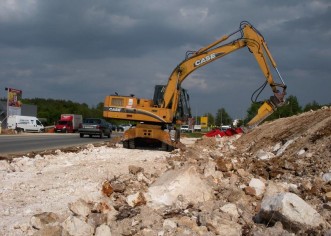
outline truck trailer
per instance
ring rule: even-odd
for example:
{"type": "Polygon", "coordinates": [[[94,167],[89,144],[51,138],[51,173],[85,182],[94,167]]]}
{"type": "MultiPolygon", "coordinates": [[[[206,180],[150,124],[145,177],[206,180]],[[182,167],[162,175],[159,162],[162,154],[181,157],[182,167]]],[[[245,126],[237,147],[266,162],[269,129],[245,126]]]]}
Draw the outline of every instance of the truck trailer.
{"type": "Polygon", "coordinates": [[[44,132],[45,130],[44,126],[43,125],[36,117],[30,116],[26,116],[12,115],[14,116],[9,116],[7,119],[7,128],[9,129],[13,129],[19,132],[44,132]]]}
{"type": "Polygon", "coordinates": [[[62,114],[60,118],[60,119],[55,126],[54,131],[55,132],[69,133],[73,133],[78,131],[79,125],[83,120],[82,115],[74,114],[62,114]]]}

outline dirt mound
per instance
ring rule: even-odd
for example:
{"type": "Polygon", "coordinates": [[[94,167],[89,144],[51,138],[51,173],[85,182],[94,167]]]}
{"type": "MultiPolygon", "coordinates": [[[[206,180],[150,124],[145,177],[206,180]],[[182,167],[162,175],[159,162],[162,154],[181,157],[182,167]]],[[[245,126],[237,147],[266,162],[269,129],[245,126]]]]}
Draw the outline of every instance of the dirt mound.
{"type": "Polygon", "coordinates": [[[252,131],[244,135],[233,144],[237,147],[237,154],[244,154],[246,157],[242,164],[245,169],[249,168],[254,173],[259,174],[267,179],[280,178],[287,174],[284,178],[288,178],[289,174],[293,178],[309,177],[312,178],[320,176],[331,171],[331,108],[327,108],[316,111],[312,111],[295,116],[281,119],[268,123],[264,124],[252,131]],[[257,161],[255,157],[262,151],[276,157],[269,160],[257,161]]]}

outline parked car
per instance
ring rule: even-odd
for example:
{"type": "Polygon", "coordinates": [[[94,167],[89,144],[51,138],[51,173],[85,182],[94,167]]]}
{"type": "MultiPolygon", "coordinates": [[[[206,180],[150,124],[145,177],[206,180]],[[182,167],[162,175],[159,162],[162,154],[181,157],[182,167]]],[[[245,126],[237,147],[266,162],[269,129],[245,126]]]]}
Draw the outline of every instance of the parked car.
{"type": "Polygon", "coordinates": [[[108,123],[111,130],[113,131],[117,131],[117,125],[110,123],[108,123]]]}
{"type": "Polygon", "coordinates": [[[119,132],[121,131],[122,133],[124,130],[124,129],[122,125],[118,125],[116,130],[119,132]]]}
{"type": "Polygon", "coordinates": [[[132,127],[134,127],[130,124],[119,124],[118,126],[117,124],[116,131],[121,132],[123,132],[127,130],[132,127]]]}
{"type": "Polygon", "coordinates": [[[83,139],[84,135],[89,135],[89,137],[96,135],[102,138],[106,135],[109,139],[111,136],[112,130],[108,122],[107,123],[104,119],[98,118],[85,118],[84,120],[83,118],[83,123],[80,124],[78,131],[80,135],[81,139],[82,137],[83,139]]]}
{"type": "Polygon", "coordinates": [[[191,132],[193,131],[189,128],[189,125],[181,125],[180,130],[180,132],[184,133],[191,132]]]}
{"type": "Polygon", "coordinates": [[[111,128],[112,131],[116,131],[117,130],[117,126],[114,124],[110,124],[111,128]]]}

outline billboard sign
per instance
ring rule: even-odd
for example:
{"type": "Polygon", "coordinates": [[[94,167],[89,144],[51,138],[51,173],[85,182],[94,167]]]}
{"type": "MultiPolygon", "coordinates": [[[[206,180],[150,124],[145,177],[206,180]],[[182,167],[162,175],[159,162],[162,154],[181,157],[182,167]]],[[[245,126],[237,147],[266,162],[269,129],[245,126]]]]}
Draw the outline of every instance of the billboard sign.
{"type": "Polygon", "coordinates": [[[22,91],[20,90],[15,89],[11,88],[8,88],[7,105],[7,116],[17,115],[21,115],[22,99],[22,91]]]}
{"type": "Polygon", "coordinates": [[[201,128],[207,128],[208,126],[208,117],[206,116],[202,117],[200,117],[200,120],[201,128]]]}

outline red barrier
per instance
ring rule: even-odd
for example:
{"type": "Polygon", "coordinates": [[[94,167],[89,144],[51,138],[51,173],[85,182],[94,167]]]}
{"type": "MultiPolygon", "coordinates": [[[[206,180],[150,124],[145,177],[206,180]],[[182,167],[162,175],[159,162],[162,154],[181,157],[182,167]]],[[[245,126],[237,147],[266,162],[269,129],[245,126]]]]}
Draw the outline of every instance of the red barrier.
{"type": "Polygon", "coordinates": [[[240,128],[238,128],[234,129],[230,128],[224,131],[221,131],[218,129],[213,130],[205,134],[205,136],[210,137],[214,137],[218,135],[222,137],[225,136],[231,136],[237,134],[243,133],[243,130],[240,128]]]}

